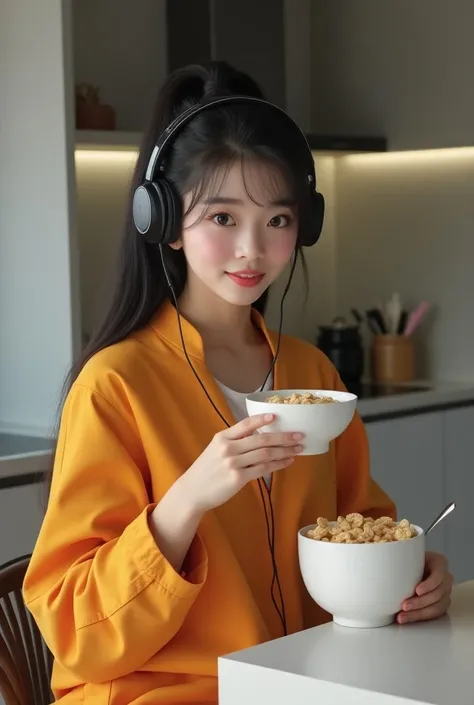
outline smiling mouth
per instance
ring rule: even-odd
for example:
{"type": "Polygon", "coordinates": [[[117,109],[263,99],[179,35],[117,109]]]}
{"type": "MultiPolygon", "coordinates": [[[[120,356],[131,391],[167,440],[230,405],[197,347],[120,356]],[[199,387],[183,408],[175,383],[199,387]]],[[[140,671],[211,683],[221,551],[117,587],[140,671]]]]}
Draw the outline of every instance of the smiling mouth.
{"type": "Polygon", "coordinates": [[[240,286],[244,286],[248,287],[255,286],[260,283],[265,275],[264,273],[253,271],[243,271],[239,272],[226,272],[227,276],[233,281],[240,286]]]}

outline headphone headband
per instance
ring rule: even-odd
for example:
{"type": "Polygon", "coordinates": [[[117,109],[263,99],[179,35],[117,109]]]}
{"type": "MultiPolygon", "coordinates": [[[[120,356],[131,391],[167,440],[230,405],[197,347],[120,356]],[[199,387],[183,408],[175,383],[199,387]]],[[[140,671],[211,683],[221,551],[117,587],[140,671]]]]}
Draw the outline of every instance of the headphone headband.
{"type": "Polygon", "coordinates": [[[163,162],[167,147],[171,144],[177,133],[189,123],[195,116],[209,108],[233,103],[262,105],[276,111],[285,118],[300,135],[308,151],[310,168],[307,181],[315,187],[315,169],[310,147],[306,137],[299,126],[294,121],[287,112],[278,106],[263,99],[242,95],[233,95],[208,99],[190,107],[175,118],[164,130],[154,148],[148,164],[145,176],[146,181],[153,181],[158,171],[164,171],[163,162]]]}
{"type": "Polygon", "coordinates": [[[182,219],[182,204],[173,182],[166,178],[165,167],[165,158],[169,147],[180,130],[184,127],[197,115],[207,109],[234,103],[260,105],[278,112],[300,136],[306,146],[308,158],[307,175],[310,203],[310,221],[299,235],[299,244],[310,247],[316,243],[321,233],[324,215],[324,197],[316,191],[316,178],[314,160],[305,135],[285,110],[274,104],[259,98],[250,96],[234,95],[204,100],[181,113],[168,125],[160,136],[151,154],[146,171],[144,182],[134,191],[132,211],[134,223],[137,231],[144,236],[149,243],[157,245],[171,244],[179,238],[182,219]]]}

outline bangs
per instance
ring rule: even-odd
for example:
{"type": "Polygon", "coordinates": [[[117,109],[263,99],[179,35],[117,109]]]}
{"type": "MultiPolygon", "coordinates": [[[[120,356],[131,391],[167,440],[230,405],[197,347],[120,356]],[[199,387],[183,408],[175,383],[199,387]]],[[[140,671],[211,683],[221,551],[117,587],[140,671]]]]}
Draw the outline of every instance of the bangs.
{"type": "MultiPolygon", "coordinates": [[[[230,171],[235,165],[240,163],[242,181],[246,194],[251,202],[258,206],[266,206],[270,204],[282,204],[292,207],[298,207],[298,200],[294,181],[290,172],[285,163],[273,155],[263,154],[225,154],[208,156],[190,175],[186,191],[191,197],[189,204],[184,214],[185,217],[193,210],[198,203],[211,200],[217,198],[220,194],[230,171]],[[264,169],[260,171],[257,179],[255,173],[255,165],[264,165],[264,169]]],[[[193,225],[201,221],[207,214],[211,206],[206,206],[193,225]]]]}

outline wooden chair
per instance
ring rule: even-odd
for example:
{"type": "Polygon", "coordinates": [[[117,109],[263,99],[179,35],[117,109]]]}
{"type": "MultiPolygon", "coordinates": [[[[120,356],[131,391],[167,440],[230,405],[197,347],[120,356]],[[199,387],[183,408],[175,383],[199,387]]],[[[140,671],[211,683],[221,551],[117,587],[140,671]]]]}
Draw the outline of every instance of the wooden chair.
{"type": "Polygon", "coordinates": [[[24,556],[0,566],[0,695],[5,699],[5,705],[48,705],[55,700],[50,688],[50,681],[52,666],[52,658],[31,615],[25,606],[22,597],[22,587],[30,556],[24,556]]]}

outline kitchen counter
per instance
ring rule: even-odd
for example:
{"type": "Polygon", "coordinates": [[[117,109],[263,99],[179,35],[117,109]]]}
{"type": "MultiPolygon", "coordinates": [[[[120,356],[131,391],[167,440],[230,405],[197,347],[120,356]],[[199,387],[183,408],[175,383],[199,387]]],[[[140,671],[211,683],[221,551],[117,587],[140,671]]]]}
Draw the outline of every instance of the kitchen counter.
{"type": "Polygon", "coordinates": [[[52,439],[11,433],[0,432],[0,489],[26,484],[29,484],[40,481],[42,473],[49,469],[53,444],[52,439]]]}
{"type": "Polygon", "coordinates": [[[384,628],[363,630],[340,627],[331,623],[230,655],[219,659],[219,705],[261,705],[266,702],[275,705],[306,705],[311,702],[331,705],[472,705],[474,698],[473,646],[474,642],[474,580],[455,586],[449,615],[435,621],[403,626],[393,625],[384,628]]]}
{"type": "Polygon", "coordinates": [[[407,416],[465,406],[474,405],[474,383],[450,383],[422,381],[418,380],[412,384],[397,385],[397,393],[385,393],[359,398],[357,408],[364,421],[368,423],[379,420],[407,416]]]}
{"type": "MultiPolygon", "coordinates": [[[[373,385],[365,385],[363,394],[358,401],[358,410],[365,422],[370,423],[375,421],[414,415],[463,406],[474,406],[474,384],[425,382],[419,381],[412,384],[397,385],[396,390],[382,387],[375,389],[373,385]]],[[[49,468],[53,443],[51,439],[4,432],[0,432],[0,488],[11,485],[15,477],[21,477],[21,484],[26,483],[27,477],[34,473],[41,473],[49,468]]]]}

